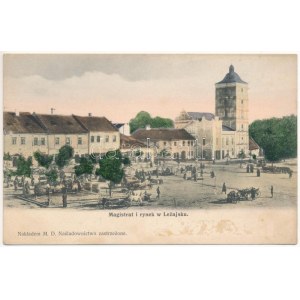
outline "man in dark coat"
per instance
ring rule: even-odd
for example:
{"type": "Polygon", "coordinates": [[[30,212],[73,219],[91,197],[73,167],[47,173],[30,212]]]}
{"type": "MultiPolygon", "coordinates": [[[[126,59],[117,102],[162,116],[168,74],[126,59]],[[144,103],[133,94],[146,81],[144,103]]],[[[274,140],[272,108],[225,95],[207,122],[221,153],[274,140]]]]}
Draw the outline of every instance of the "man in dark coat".
{"type": "Polygon", "coordinates": [[[222,188],[222,194],[224,191],[225,195],[227,192],[227,188],[225,183],[224,181],[222,188]]]}
{"type": "Polygon", "coordinates": [[[63,185],[62,190],[62,197],[63,207],[66,208],[67,206],[67,186],[65,185],[63,185]]]}
{"type": "Polygon", "coordinates": [[[160,197],[160,190],[159,185],[156,190],[157,194],[157,197],[155,198],[159,199],[160,197]]]}
{"type": "Polygon", "coordinates": [[[273,193],[274,189],[273,188],[273,184],[270,189],[271,194],[271,198],[273,198],[273,193]]]}

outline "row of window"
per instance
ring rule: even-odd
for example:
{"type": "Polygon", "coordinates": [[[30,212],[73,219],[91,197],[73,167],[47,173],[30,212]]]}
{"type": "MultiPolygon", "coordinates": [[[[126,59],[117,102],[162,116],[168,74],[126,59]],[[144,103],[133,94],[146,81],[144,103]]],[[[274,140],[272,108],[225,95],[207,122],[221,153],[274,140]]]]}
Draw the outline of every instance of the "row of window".
{"type": "MultiPolygon", "coordinates": [[[[43,137],[39,139],[40,138],[35,137],[33,140],[33,145],[36,146],[42,145],[42,146],[46,145],[46,139],[43,137]]],[[[99,136],[91,136],[91,143],[94,143],[95,141],[99,142],[103,139],[99,136]]],[[[60,137],[56,137],[55,140],[55,145],[58,145],[62,144],[61,141],[62,140],[60,137]]],[[[67,145],[71,145],[71,139],[70,137],[66,137],[65,140],[65,144],[67,145]]],[[[20,143],[21,145],[25,145],[26,143],[26,139],[25,137],[21,137],[20,139],[20,143]]],[[[82,137],[78,137],[77,139],[77,143],[78,145],[82,145],[83,143],[82,137]]],[[[17,145],[17,137],[12,137],[12,145],[17,145]]],[[[117,141],[117,137],[115,134],[112,138],[112,142],[116,142],[117,141]]],[[[105,136],[105,142],[108,143],[110,139],[110,137],[109,136],[105,136]]]]}
{"type": "MultiPolygon", "coordinates": [[[[34,146],[41,145],[46,145],[46,141],[45,138],[39,138],[41,139],[35,138],[34,137],[33,144],[34,146]]],[[[25,145],[26,143],[26,139],[25,137],[21,137],[20,139],[20,143],[21,145],[25,145]]],[[[16,145],[17,143],[17,137],[12,137],[12,145],[16,145]]]]}
{"type": "Polygon", "coordinates": [[[187,154],[184,150],[182,153],[173,153],[173,158],[175,159],[180,158],[184,158],[182,159],[186,158],[186,154],[188,158],[190,158],[194,156],[194,151],[189,151],[187,154]]]}
{"type": "MultiPolygon", "coordinates": [[[[100,143],[102,139],[103,142],[103,138],[100,136],[91,136],[91,143],[98,142],[96,143],[100,143]]],[[[112,137],[112,142],[116,142],[117,141],[117,137],[118,136],[114,135],[112,137]]],[[[108,134],[104,139],[107,144],[110,140],[108,134]]]]}
{"type": "MultiPolygon", "coordinates": [[[[66,137],[65,142],[66,145],[71,145],[71,141],[70,137],[66,137]]],[[[82,145],[82,137],[78,137],[77,139],[77,143],[78,145],[82,145]]],[[[61,138],[57,137],[55,139],[55,145],[60,145],[60,139],[61,138]]]]}
{"type": "MultiPolygon", "coordinates": [[[[188,142],[184,141],[180,142],[174,141],[173,144],[175,146],[179,145],[182,146],[187,146],[185,145],[190,146],[194,146],[194,141],[186,141],[188,142]]],[[[164,146],[167,146],[168,142],[165,141],[164,144],[164,146]]],[[[169,142],[169,145],[172,145],[172,142],[169,142]]]]}

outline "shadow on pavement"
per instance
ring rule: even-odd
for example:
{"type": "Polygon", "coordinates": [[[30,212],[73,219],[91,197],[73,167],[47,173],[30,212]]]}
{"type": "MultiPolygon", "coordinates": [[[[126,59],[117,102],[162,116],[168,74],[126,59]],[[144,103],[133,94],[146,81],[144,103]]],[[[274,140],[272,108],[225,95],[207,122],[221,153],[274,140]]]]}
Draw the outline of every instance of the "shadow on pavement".
{"type": "Polygon", "coordinates": [[[227,199],[220,199],[212,201],[208,202],[210,203],[217,204],[233,204],[228,202],[227,203],[227,199]]]}

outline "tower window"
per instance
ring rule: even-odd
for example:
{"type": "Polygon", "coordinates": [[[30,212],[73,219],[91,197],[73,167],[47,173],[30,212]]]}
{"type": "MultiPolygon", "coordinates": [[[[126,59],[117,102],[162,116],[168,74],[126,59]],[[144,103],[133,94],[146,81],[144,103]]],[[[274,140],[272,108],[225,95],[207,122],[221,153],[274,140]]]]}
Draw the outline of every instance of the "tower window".
{"type": "Polygon", "coordinates": [[[241,100],[241,104],[243,104],[243,100],[241,100]]]}
{"type": "Polygon", "coordinates": [[[241,88],[241,92],[243,92],[243,88],[241,88]]]}

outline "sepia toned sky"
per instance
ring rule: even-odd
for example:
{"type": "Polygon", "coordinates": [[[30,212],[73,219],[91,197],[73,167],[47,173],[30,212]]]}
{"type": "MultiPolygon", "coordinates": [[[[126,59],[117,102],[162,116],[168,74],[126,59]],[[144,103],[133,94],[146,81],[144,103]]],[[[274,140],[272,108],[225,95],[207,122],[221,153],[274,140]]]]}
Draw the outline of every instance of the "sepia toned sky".
{"type": "Polygon", "coordinates": [[[249,86],[249,116],[250,122],[256,119],[282,116],[296,113],[297,85],[297,55],[161,55],[148,54],[142,55],[130,54],[126,55],[116,54],[112,55],[104,54],[43,54],[39,55],[31,54],[5,54],[4,59],[4,111],[24,111],[42,113],[50,113],[50,108],[55,108],[55,114],[69,114],[86,115],[90,112],[94,115],[105,116],[110,120],[116,122],[127,122],[142,110],[147,111],[154,116],[158,115],[174,119],[182,109],[189,111],[210,112],[214,113],[215,95],[215,83],[222,80],[228,71],[230,64],[234,65],[235,70],[249,86]]]}

